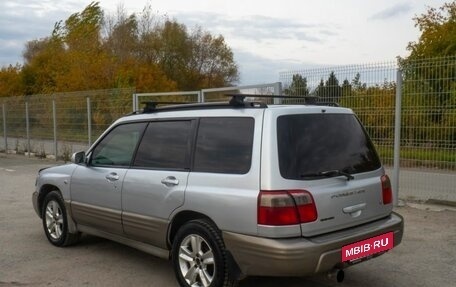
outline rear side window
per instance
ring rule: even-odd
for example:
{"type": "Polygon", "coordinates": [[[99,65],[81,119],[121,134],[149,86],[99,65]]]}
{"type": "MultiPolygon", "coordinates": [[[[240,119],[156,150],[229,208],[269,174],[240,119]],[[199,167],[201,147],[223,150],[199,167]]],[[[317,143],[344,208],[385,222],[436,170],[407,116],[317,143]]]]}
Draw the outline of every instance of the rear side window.
{"type": "Polygon", "coordinates": [[[162,169],[188,169],[190,164],[189,164],[191,125],[191,121],[165,121],[161,122],[151,122],[148,126],[139,146],[134,162],[134,166],[162,169]]]}
{"type": "Polygon", "coordinates": [[[228,173],[235,174],[244,174],[250,171],[252,152],[254,125],[254,119],[245,117],[218,117],[214,118],[200,118],[194,163],[194,170],[198,172],[228,173]]]}
{"type": "Polygon", "coordinates": [[[281,116],[277,119],[277,131],[278,149],[280,173],[285,179],[319,179],[329,172],[337,170],[345,173],[352,174],[376,170],[382,166],[372,143],[357,118],[351,114],[301,114],[281,116]]]}

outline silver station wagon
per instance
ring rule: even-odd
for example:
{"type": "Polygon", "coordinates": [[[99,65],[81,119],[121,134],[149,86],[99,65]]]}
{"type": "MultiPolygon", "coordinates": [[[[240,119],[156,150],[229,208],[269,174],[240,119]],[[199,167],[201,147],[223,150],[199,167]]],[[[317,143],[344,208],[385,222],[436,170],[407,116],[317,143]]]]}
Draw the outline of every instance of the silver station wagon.
{"type": "Polygon", "coordinates": [[[304,276],[326,272],[337,275],[338,282],[343,280],[345,268],[383,254],[401,242],[403,233],[403,218],[393,211],[393,196],[390,182],[369,137],[352,110],[327,104],[269,105],[257,100],[262,96],[256,96],[251,100],[242,95],[233,95],[228,103],[185,104],[165,106],[149,103],[143,111],[123,117],[114,122],[86,152],[75,153],[70,164],[39,170],[32,204],[42,220],[45,236],[54,246],[67,246],[77,242],[81,232],[106,238],[172,261],[178,283],[182,286],[233,286],[246,276],[304,276]]]}

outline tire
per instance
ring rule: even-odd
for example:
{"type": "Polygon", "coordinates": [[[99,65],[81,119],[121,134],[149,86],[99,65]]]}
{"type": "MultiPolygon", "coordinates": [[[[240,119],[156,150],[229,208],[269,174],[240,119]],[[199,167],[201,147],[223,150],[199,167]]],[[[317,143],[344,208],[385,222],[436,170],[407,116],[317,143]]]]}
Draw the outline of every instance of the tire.
{"type": "Polygon", "coordinates": [[[224,244],[218,229],[207,221],[203,220],[193,220],[182,226],[178,231],[173,241],[172,252],[172,261],[174,270],[179,284],[183,287],[232,287],[237,285],[237,280],[234,279],[228,268],[227,257],[224,244]]]}
{"type": "Polygon", "coordinates": [[[68,246],[74,244],[79,240],[80,234],[78,233],[74,234],[68,232],[68,228],[67,213],[62,196],[58,191],[52,191],[45,196],[42,208],[42,221],[45,234],[50,243],[56,246],[61,247],[68,246]]]}

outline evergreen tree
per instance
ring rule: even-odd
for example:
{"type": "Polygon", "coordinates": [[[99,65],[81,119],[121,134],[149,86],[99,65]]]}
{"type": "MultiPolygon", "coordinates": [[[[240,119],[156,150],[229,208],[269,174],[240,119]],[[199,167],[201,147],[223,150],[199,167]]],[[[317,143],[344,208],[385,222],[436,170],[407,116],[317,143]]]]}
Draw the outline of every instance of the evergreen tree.
{"type": "Polygon", "coordinates": [[[285,94],[291,96],[308,96],[309,94],[309,90],[307,84],[307,78],[306,78],[299,74],[294,74],[292,77],[292,83],[291,83],[289,88],[285,90],[285,94]]]}
{"type": "Polygon", "coordinates": [[[343,93],[343,88],[339,85],[339,81],[336,76],[333,70],[329,75],[327,80],[325,82],[322,78],[321,80],[315,91],[315,96],[319,97],[319,101],[324,102],[339,102],[340,99],[343,93]]]}

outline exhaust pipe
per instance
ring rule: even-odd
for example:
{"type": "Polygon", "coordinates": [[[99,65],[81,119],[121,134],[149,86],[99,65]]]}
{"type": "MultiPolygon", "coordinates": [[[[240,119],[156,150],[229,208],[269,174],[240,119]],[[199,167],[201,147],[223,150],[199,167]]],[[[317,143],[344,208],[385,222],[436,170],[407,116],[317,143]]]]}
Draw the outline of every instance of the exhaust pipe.
{"type": "Polygon", "coordinates": [[[343,282],[345,275],[343,270],[341,269],[333,269],[332,271],[328,272],[328,278],[333,279],[331,278],[335,278],[338,283],[339,283],[343,282]]]}

